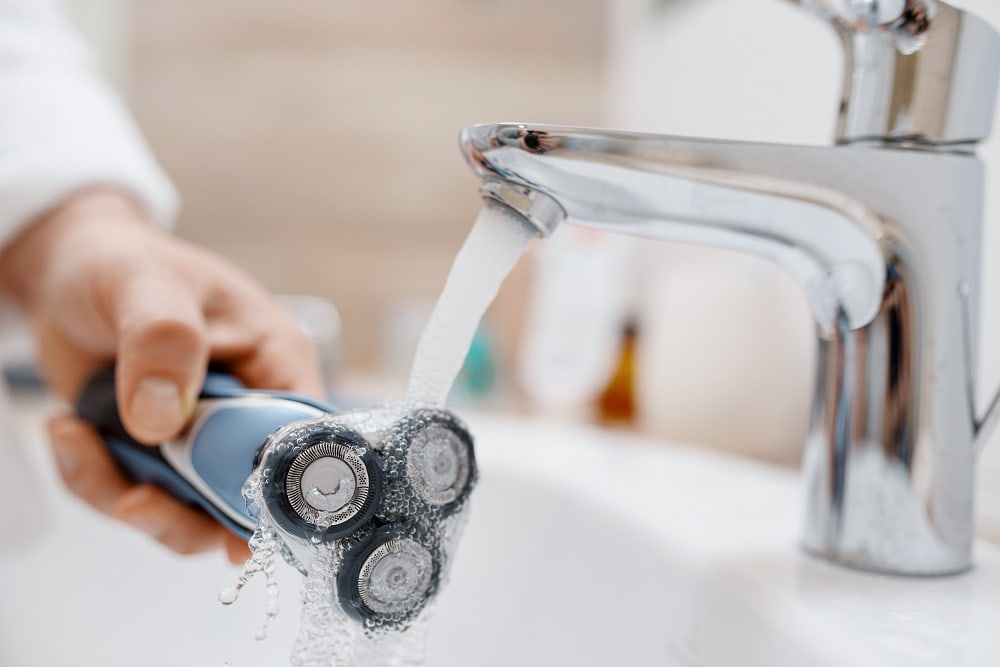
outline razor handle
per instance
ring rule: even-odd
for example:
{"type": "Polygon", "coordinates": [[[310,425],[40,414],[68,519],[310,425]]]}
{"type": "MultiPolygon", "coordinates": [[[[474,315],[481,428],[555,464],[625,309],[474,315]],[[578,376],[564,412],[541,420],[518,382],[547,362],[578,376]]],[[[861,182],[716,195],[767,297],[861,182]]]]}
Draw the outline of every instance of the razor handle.
{"type": "Polygon", "coordinates": [[[248,510],[241,489],[252,472],[259,449],[275,430],[294,421],[313,418],[335,411],[330,406],[307,397],[284,392],[270,392],[248,389],[232,376],[210,369],[202,386],[193,422],[179,439],[156,446],[141,444],[127,432],[118,414],[113,365],[99,370],[86,384],[76,403],[76,415],[95,426],[121,469],[135,482],[155,484],[182,501],[199,507],[236,534],[248,539],[257,523],[248,510]]]}

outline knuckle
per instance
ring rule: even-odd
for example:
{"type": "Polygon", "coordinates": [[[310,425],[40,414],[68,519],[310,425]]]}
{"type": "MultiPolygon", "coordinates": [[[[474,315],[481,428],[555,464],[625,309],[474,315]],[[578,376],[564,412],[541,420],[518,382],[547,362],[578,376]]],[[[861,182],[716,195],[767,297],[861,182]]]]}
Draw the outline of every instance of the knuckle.
{"type": "Polygon", "coordinates": [[[289,343],[292,350],[297,354],[308,357],[314,355],[315,351],[314,343],[312,337],[300,328],[296,326],[291,332],[289,338],[289,343]]]}
{"type": "Polygon", "coordinates": [[[297,358],[308,360],[313,358],[316,353],[315,343],[312,336],[306,331],[292,315],[283,311],[281,318],[275,322],[276,326],[272,331],[271,339],[269,345],[274,352],[283,355],[293,355],[297,358]]]}
{"type": "Polygon", "coordinates": [[[200,360],[206,354],[208,346],[207,338],[198,323],[182,317],[162,314],[147,317],[129,324],[122,333],[122,344],[120,354],[126,362],[133,360],[141,360],[144,366],[164,366],[164,371],[181,372],[189,367],[187,360],[200,360]]]}
{"type": "Polygon", "coordinates": [[[203,552],[205,549],[195,541],[184,536],[164,540],[164,544],[173,551],[178,554],[184,556],[191,556],[203,552]]]}
{"type": "Polygon", "coordinates": [[[117,503],[113,513],[117,518],[122,519],[131,514],[146,511],[153,507],[157,502],[159,491],[153,486],[146,484],[142,484],[132,488],[121,496],[117,503]]]}
{"type": "Polygon", "coordinates": [[[132,323],[128,333],[148,344],[162,344],[177,343],[191,345],[197,345],[201,338],[201,330],[196,324],[183,317],[166,314],[153,314],[132,323]]]}
{"type": "Polygon", "coordinates": [[[86,501],[88,495],[87,491],[89,487],[86,483],[86,472],[80,469],[68,470],[61,468],[59,472],[64,485],[70,492],[86,501]]]}

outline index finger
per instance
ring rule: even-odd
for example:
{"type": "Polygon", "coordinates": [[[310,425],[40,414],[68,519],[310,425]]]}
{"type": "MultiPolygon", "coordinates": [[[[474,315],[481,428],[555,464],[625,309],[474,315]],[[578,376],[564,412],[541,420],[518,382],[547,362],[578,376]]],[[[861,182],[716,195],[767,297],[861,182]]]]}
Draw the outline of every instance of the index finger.
{"type": "Polygon", "coordinates": [[[230,361],[229,365],[235,375],[249,386],[293,392],[325,400],[326,394],[318,363],[314,345],[307,335],[296,327],[283,327],[270,333],[244,355],[230,361]]]}
{"type": "Polygon", "coordinates": [[[299,325],[295,317],[268,294],[254,290],[233,292],[227,295],[224,308],[209,309],[206,313],[211,358],[226,365],[229,371],[249,387],[295,392],[321,399],[325,398],[325,390],[313,341],[299,325]]]}

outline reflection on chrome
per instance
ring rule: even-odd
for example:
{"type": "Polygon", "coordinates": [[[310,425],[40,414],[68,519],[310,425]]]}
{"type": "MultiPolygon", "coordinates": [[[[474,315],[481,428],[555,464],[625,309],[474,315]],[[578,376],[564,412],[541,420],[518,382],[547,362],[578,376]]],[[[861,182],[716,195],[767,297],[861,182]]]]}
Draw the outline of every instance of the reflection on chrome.
{"type": "Polygon", "coordinates": [[[982,166],[975,156],[976,143],[989,135],[1000,63],[1000,37],[984,22],[943,2],[912,0],[894,3],[803,0],[799,3],[829,19],[844,38],[846,52],[845,93],[835,146],[821,147],[742,143],[517,123],[472,126],[462,132],[462,147],[488,201],[514,210],[546,236],[562,222],[654,238],[733,248],[769,258],[785,268],[804,290],[814,316],[820,353],[812,420],[804,460],[807,504],[803,543],[808,551],[839,563],[880,572],[929,575],[961,572],[971,565],[975,449],[994,422],[996,399],[985,420],[976,417],[973,392],[979,318],[982,166]]]}

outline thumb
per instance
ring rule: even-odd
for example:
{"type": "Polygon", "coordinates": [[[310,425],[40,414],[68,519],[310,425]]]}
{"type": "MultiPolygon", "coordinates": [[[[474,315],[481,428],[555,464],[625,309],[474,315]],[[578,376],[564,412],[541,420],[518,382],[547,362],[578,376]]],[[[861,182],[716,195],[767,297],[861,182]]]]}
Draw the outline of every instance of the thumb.
{"type": "Polygon", "coordinates": [[[191,290],[169,280],[145,277],[130,281],[115,304],[113,316],[118,330],[116,373],[118,409],[126,430],[142,443],[157,444],[175,436],[181,431],[192,414],[200,387],[203,382],[209,354],[205,323],[200,304],[191,290]]]}

